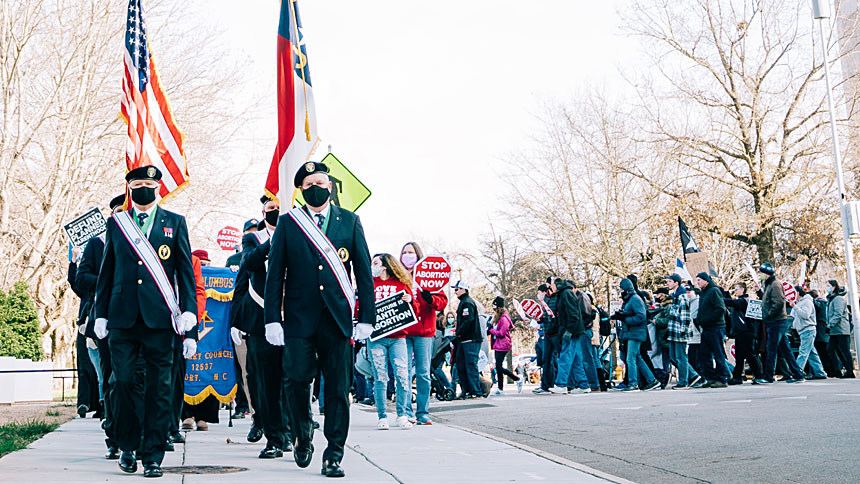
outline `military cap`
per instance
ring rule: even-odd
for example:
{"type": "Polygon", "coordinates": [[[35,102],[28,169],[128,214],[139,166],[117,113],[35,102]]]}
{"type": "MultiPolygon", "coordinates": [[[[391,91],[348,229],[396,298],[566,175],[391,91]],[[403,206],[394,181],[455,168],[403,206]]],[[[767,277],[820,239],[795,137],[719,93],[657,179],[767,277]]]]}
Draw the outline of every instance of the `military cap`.
{"type": "Polygon", "coordinates": [[[294,186],[299,189],[302,185],[304,178],[310,175],[318,173],[322,173],[329,174],[329,168],[325,164],[318,162],[313,162],[309,161],[301,166],[294,177],[294,186]]]}
{"type": "Polygon", "coordinates": [[[147,180],[160,181],[162,177],[161,171],[156,167],[151,165],[147,165],[132,170],[128,172],[125,178],[128,183],[134,180],[147,180]]]}
{"type": "Polygon", "coordinates": [[[126,197],[125,193],[115,197],[109,202],[109,207],[111,211],[120,206],[124,205],[126,197]]]}
{"type": "Polygon", "coordinates": [[[247,221],[246,221],[243,227],[243,232],[244,232],[252,228],[256,228],[259,222],[259,220],[255,219],[251,219],[247,221]]]}

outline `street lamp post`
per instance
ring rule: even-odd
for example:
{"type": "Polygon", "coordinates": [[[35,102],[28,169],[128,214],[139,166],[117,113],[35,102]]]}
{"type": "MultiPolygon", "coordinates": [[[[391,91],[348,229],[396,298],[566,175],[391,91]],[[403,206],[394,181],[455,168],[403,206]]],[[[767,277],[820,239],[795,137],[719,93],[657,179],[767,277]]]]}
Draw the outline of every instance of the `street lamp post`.
{"type": "MultiPolygon", "coordinates": [[[[847,200],[837,134],[830,77],[827,42],[825,37],[824,20],[830,17],[830,9],[829,0],[812,0],[813,12],[814,19],[818,20],[823,57],[823,64],[824,70],[833,149],[833,158],[835,167],[840,210],[843,231],[844,245],[849,293],[850,303],[853,317],[856,321],[860,312],[860,300],[858,300],[858,291],[854,261],[853,245],[851,239],[850,223],[848,209],[849,205],[847,200]]],[[[860,353],[860,332],[856,327],[854,331],[855,346],[860,353]]],[[[848,363],[853,366],[853,361],[848,363]]]]}

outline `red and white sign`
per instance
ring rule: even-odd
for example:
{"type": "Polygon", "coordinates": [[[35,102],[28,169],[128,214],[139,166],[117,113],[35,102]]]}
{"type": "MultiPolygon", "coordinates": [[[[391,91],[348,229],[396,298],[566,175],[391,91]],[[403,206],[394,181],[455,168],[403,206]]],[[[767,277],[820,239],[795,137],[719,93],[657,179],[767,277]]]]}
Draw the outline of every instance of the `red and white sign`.
{"type": "Polygon", "coordinates": [[[450,265],[444,257],[440,256],[427,256],[417,262],[413,269],[413,274],[415,282],[419,287],[432,293],[438,292],[449,284],[452,270],[450,265]]]}
{"type": "Polygon", "coordinates": [[[241,244],[241,233],[238,228],[228,226],[221,229],[218,233],[216,241],[222,250],[234,250],[235,246],[241,244]]]}
{"type": "Polygon", "coordinates": [[[530,299],[526,299],[521,302],[522,308],[526,315],[533,319],[538,320],[543,316],[543,311],[541,307],[540,303],[530,299]]]}
{"type": "Polygon", "coordinates": [[[782,284],[784,290],[785,296],[786,301],[790,303],[796,302],[797,298],[797,293],[794,287],[789,282],[783,281],[782,284]]]}
{"type": "Polygon", "coordinates": [[[517,300],[513,298],[513,305],[516,312],[521,319],[525,321],[529,319],[523,310],[521,303],[517,300]]]}

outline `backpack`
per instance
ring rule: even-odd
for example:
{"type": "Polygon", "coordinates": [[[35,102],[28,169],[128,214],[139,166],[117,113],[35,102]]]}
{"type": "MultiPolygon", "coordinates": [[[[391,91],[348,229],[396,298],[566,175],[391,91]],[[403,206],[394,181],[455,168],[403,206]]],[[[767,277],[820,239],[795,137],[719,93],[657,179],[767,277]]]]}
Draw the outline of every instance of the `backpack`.
{"type": "Polygon", "coordinates": [[[602,308],[596,307],[597,312],[600,316],[599,321],[599,328],[598,326],[599,335],[602,336],[607,337],[611,335],[611,330],[610,315],[604,310],[602,308]]]}
{"type": "Polygon", "coordinates": [[[589,297],[589,306],[592,308],[589,310],[583,309],[582,313],[582,317],[585,329],[589,329],[593,328],[594,322],[596,318],[597,312],[594,307],[593,302],[590,295],[581,291],[577,296],[583,303],[583,308],[585,308],[585,297],[589,297]]]}

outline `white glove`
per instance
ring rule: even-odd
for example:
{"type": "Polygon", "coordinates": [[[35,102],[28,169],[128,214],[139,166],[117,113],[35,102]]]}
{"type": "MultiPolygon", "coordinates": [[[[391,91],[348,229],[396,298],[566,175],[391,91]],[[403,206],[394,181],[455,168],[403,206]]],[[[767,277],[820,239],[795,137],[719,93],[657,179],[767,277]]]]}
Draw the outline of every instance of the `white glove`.
{"type": "Polygon", "coordinates": [[[276,346],[284,346],[284,337],[283,328],[281,323],[269,323],[265,325],[265,338],[271,345],[276,346]]]}
{"type": "Polygon", "coordinates": [[[355,326],[353,335],[353,339],[357,341],[365,339],[369,337],[373,331],[373,326],[370,324],[364,323],[360,323],[355,326]]]}
{"type": "Polygon", "coordinates": [[[104,318],[98,318],[95,320],[94,331],[95,335],[100,339],[104,339],[108,334],[107,323],[108,325],[108,320],[104,318]]]}
{"type": "Polygon", "coordinates": [[[91,338],[86,338],[86,344],[87,348],[93,350],[97,350],[98,348],[96,342],[91,338]]]}
{"type": "Polygon", "coordinates": [[[235,327],[231,327],[230,331],[231,337],[236,347],[237,346],[241,346],[243,343],[242,335],[243,337],[244,333],[242,331],[235,327]]]}
{"type": "Polygon", "coordinates": [[[196,314],[189,312],[183,312],[180,317],[180,329],[183,334],[197,326],[198,320],[196,314]]]}
{"type": "Polygon", "coordinates": [[[183,343],[183,357],[186,359],[190,359],[196,354],[197,350],[197,341],[190,338],[186,338],[183,343]]]}

